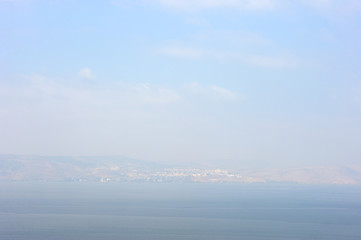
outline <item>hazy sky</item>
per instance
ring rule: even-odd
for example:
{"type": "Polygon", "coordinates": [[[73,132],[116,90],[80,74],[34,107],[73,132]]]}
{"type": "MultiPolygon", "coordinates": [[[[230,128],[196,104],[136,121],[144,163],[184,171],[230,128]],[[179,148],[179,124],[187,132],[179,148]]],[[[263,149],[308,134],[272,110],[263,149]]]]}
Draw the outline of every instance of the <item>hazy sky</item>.
{"type": "Polygon", "coordinates": [[[0,0],[0,153],[54,155],[121,155],[144,160],[198,165],[208,163],[220,166],[255,167],[342,164],[355,164],[361,162],[361,1],[357,0],[114,0],[110,1],[36,0],[0,0]]]}

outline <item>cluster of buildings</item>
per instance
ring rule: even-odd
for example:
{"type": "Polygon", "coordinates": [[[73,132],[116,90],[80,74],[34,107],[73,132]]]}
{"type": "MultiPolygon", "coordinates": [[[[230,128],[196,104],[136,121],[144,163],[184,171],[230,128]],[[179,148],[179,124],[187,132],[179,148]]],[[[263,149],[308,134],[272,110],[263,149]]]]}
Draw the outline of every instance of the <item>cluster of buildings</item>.
{"type": "MultiPolygon", "coordinates": [[[[93,170],[91,175],[89,176],[88,180],[93,181],[97,179],[100,182],[205,182],[219,183],[226,182],[265,182],[261,179],[259,179],[252,177],[247,177],[243,176],[239,173],[232,173],[226,170],[218,169],[178,168],[168,168],[155,170],[139,169],[132,169],[122,170],[118,168],[115,171],[110,169],[116,169],[110,166],[109,171],[104,171],[104,168],[100,171],[93,170]]],[[[82,181],[87,180],[83,178],[82,181]]]]}

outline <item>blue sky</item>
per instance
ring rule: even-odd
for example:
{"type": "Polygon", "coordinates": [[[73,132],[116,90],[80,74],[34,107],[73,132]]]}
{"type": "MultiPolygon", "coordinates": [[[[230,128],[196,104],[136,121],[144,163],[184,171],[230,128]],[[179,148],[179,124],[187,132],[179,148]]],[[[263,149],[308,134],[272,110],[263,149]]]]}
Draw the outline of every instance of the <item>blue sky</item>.
{"type": "Polygon", "coordinates": [[[120,155],[151,161],[198,166],[202,165],[247,168],[253,167],[358,164],[361,158],[361,3],[356,0],[222,0],[146,0],[80,1],[0,0],[0,153],[55,155],[120,155]]]}

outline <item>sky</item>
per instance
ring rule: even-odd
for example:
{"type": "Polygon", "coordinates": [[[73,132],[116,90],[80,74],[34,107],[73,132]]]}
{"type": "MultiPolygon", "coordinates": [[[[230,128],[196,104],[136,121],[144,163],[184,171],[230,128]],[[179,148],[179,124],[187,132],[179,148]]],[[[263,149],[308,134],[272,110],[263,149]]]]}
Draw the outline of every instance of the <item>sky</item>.
{"type": "Polygon", "coordinates": [[[355,0],[111,0],[98,1],[42,0],[0,0],[0,154],[26,154],[71,156],[103,156],[116,155],[155,162],[188,166],[213,166],[226,168],[283,167],[360,164],[361,157],[361,1],[355,0]]]}

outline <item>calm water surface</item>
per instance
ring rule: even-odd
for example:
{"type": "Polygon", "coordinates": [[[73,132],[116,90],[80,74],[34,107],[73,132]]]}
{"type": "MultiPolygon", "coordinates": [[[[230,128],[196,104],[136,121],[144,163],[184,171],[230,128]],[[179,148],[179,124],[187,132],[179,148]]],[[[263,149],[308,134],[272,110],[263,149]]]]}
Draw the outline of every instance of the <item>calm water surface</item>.
{"type": "Polygon", "coordinates": [[[0,240],[70,240],[121,239],[125,240],[142,239],[146,240],[185,239],[191,240],[220,239],[267,240],[271,239],[304,240],[314,239],[341,240],[346,239],[361,240],[361,187],[353,186],[315,186],[293,185],[223,184],[166,184],[126,183],[32,183],[8,182],[0,184],[0,240]]]}

